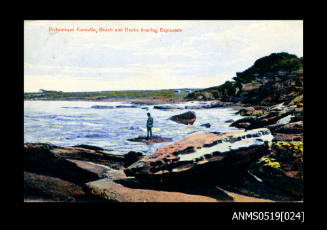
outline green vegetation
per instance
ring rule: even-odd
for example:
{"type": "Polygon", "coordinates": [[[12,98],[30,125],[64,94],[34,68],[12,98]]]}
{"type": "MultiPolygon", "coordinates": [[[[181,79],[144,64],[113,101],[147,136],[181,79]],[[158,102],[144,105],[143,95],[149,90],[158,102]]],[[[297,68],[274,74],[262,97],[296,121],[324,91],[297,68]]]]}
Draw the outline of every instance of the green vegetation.
{"type": "Polygon", "coordinates": [[[283,158],[287,159],[292,158],[297,158],[301,161],[303,161],[303,142],[299,141],[289,141],[291,142],[283,141],[279,141],[277,142],[273,142],[271,146],[272,150],[275,151],[279,158],[283,157],[283,158]]]}
{"type": "Polygon", "coordinates": [[[303,142],[297,141],[279,141],[275,142],[270,142],[268,143],[271,149],[271,154],[261,157],[256,163],[263,166],[268,166],[277,169],[282,169],[287,171],[291,171],[298,170],[302,172],[303,156],[303,142]]]}
{"type": "Polygon", "coordinates": [[[226,81],[224,84],[217,88],[217,90],[221,92],[226,92],[224,93],[228,96],[234,96],[238,87],[238,84],[235,82],[226,81]]]}
{"type": "Polygon", "coordinates": [[[197,90],[187,95],[186,99],[194,99],[200,97],[198,96],[203,96],[205,100],[206,99],[218,99],[222,96],[220,95],[233,96],[236,94],[237,88],[239,88],[238,84],[236,82],[226,81],[225,83],[219,86],[215,87],[206,88],[206,89],[197,90]]]}
{"type": "Polygon", "coordinates": [[[291,71],[296,70],[302,67],[303,65],[303,57],[299,58],[295,55],[289,54],[285,52],[281,52],[283,53],[273,53],[270,55],[259,59],[255,62],[253,66],[242,72],[236,73],[237,77],[232,78],[237,82],[244,83],[248,83],[255,80],[256,75],[260,75],[268,72],[283,71],[291,71]]]}
{"type": "Polygon", "coordinates": [[[280,163],[275,160],[277,159],[267,157],[263,157],[259,159],[257,163],[259,164],[263,164],[263,166],[268,166],[274,168],[278,168],[276,169],[280,168],[280,163]]]}
{"type": "Polygon", "coordinates": [[[40,93],[24,93],[24,99],[82,99],[100,99],[98,100],[105,99],[151,99],[155,98],[158,99],[162,98],[169,99],[181,99],[185,97],[187,93],[184,91],[179,92],[181,93],[176,93],[175,90],[152,90],[118,91],[94,92],[74,92],[68,93],[70,92],[52,91],[46,91],[44,90],[40,93]]]}
{"type": "Polygon", "coordinates": [[[251,67],[246,70],[242,72],[236,73],[237,76],[232,79],[235,81],[227,81],[223,84],[218,86],[208,88],[195,91],[187,95],[185,99],[197,99],[201,100],[212,99],[225,99],[231,98],[237,95],[237,94],[244,84],[249,84],[248,86],[259,84],[256,80],[256,78],[262,76],[267,73],[271,73],[279,71],[283,71],[287,72],[297,70],[303,67],[303,57],[299,58],[295,55],[289,54],[285,52],[279,53],[273,53],[268,56],[263,57],[257,60],[251,67]]]}
{"type": "MultiPolygon", "coordinates": [[[[288,171],[299,171],[300,175],[302,174],[303,170],[303,142],[299,141],[278,141],[276,142],[270,142],[269,145],[271,149],[271,154],[268,156],[263,157],[265,158],[269,158],[273,159],[272,163],[277,162],[278,162],[281,169],[288,171]]],[[[271,164],[271,163],[264,159],[259,163],[261,163],[265,162],[267,166],[275,167],[271,164]]]]}

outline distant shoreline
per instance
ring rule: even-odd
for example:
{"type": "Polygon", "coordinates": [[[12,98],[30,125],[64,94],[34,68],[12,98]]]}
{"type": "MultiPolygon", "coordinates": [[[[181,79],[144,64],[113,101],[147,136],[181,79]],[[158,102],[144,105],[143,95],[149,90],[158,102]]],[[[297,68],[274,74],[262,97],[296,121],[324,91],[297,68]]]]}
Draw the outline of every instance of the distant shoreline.
{"type": "Polygon", "coordinates": [[[34,98],[30,99],[24,99],[24,101],[81,101],[100,102],[127,102],[145,104],[175,104],[184,102],[188,102],[186,100],[178,99],[170,99],[166,98],[150,99],[144,98],[146,99],[140,99],[120,98],[113,98],[109,99],[109,98],[104,99],[94,98],[34,98]]]}
{"type": "MultiPolygon", "coordinates": [[[[118,99],[120,98],[106,99],[97,99],[77,98],[72,99],[64,98],[45,98],[39,99],[41,98],[37,99],[24,99],[24,101],[78,101],[99,102],[129,102],[133,104],[145,105],[149,105],[170,104],[178,104],[186,102],[190,102],[190,100],[182,100],[162,99],[130,99],[124,98],[118,99]]],[[[222,106],[219,108],[230,108],[235,110],[238,111],[247,107],[247,105],[239,104],[233,104],[231,105],[222,106]]],[[[207,103],[213,102],[217,102],[217,100],[204,101],[198,100],[192,100],[192,102],[209,102],[207,103]]],[[[209,109],[207,108],[201,108],[204,109],[209,109]]]]}

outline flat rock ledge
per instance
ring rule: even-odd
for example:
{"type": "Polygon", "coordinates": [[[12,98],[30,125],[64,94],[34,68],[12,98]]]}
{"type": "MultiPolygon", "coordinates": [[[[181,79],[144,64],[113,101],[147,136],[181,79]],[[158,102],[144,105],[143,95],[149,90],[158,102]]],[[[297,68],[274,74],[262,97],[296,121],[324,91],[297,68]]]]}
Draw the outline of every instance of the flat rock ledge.
{"type": "MultiPolygon", "coordinates": [[[[45,144],[24,144],[24,202],[50,202],[54,201],[83,202],[200,202],[255,202],[296,201],[300,200],[292,187],[291,195],[288,188],[281,191],[274,181],[269,181],[264,177],[260,177],[264,182],[257,181],[254,177],[247,174],[246,170],[256,175],[254,166],[258,166],[257,161],[267,150],[266,142],[271,140],[272,136],[269,129],[263,128],[245,131],[241,130],[222,134],[200,132],[192,134],[172,144],[164,146],[152,154],[145,157],[141,153],[132,151],[124,155],[111,155],[99,147],[84,145],[69,147],[61,147],[45,144]],[[165,175],[180,176],[180,180],[166,180],[165,175]],[[247,164],[251,162],[255,164],[249,168],[247,164]]],[[[293,173],[295,165],[290,165],[286,175],[293,173]]]]}
{"type": "Polygon", "coordinates": [[[153,185],[145,184],[133,177],[127,177],[122,170],[110,170],[107,178],[87,183],[83,187],[83,191],[87,194],[96,197],[96,198],[113,202],[234,202],[273,202],[272,200],[253,197],[226,191],[215,186],[202,187],[199,193],[199,186],[194,185],[186,188],[182,186],[174,187],[176,188],[158,187],[153,185]]]}
{"type": "Polygon", "coordinates": [[[153,136],[153,137],[148,139],[147,137],[143,136],[139,136],[139,137],[128,139],[127,139],[128,141],[137,142],[142,142],[148,144],[160,143],[165,142],[169,142],[173,140],[172,138],[168,138],[157,136],[153,136]]]}
{"type": "Polygon", "coordinates": [[[179,178],[183,180],[189,177],[194,178],[195,174],[201,178],[206,178],[217,175],[217,170],[229,170],[233,168],[238,168],[260,158],[263,154],[268,152],[268,144],[273,138],[269,129],[263,128],[249,131],[235,131],[222,134],[218,134],[202,132],[198,132],[190,135],[172,144],[164,146],[152,154],[145,157],[131,165],[124,171],[127,176],[134,176],[138,178],[143,178],[149,180],[161,180],[171,178],[175,179],[179,178]]]}

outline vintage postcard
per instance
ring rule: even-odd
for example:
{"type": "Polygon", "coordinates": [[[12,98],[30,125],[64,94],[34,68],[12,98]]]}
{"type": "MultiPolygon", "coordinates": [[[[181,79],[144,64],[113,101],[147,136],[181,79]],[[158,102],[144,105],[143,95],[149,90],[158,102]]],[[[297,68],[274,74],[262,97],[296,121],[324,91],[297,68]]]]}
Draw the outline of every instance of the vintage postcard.
{"type": "Polygon", "coordinates": [[[79,20],[24,20],[24,202],[264,202],[303,202],[303,20],[79,20]]]}

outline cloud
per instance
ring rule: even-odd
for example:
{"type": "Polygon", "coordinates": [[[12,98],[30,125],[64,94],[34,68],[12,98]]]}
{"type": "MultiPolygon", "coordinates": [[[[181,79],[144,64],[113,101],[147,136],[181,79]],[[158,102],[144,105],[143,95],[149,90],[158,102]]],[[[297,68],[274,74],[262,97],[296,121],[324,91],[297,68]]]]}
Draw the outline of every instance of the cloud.
{"type": "Polygon", "coordinates": [[[24,31],[24,67],[26,87],[30,89],[38,87],[43,88],[51,87],[64,88],[68,91],[70,86],[72,91],[82,89],[87,91],[119,89],[119,87],[154,88],[210,87],[231,79],[236,73],[250,67],[256,59],[268,55],[273,52],[288,52],[299,56],[303,56],[303,21],[297,21],[191,21],[130,21],[26,21],[24,31]],[[110,32],[97,33],[89,32],[49,32],[49,26],[63,28],[89,27],[124,28],[182,28],[182,33],[127,32],[116,33],[110,32]]]}

